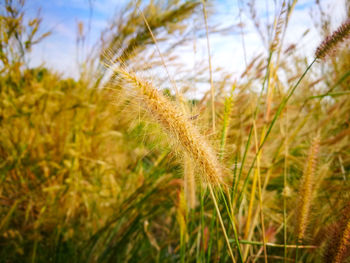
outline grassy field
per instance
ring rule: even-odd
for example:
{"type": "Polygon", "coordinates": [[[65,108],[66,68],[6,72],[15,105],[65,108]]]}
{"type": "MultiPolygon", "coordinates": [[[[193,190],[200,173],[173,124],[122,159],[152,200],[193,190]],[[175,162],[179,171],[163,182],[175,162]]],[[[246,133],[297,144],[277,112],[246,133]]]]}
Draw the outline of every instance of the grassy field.
{"type": "MultiPolygon", "coordinates": [[[[0,262],[274,262],[350,262],[350,51],[349,47],[350,23],[349,17],[334,33],[330,29],[330,16],[322,15],[316,23],[323,40],[311,61],[300,55],[301,45],[284,46],[290,20],[298,1],[278,1],[277,12],[270,27],[256,22],[257,31],[269,28],[265,40],[266,52],[247,62],[244,73],[239,77],[213,67],[210,56],[190,72],[180,72],[181,63],[171,51],[193,43],[193,35],[209,41],[215,29],[208,25],[208,18],[216,13],[216,2],[186,1],[131,1],[103,33],[93,52],[79,61],[80,73],[77,79],[66,78],[45,66],[30,68],[27,63],[32,47],[51,35],[41,30],[43,21],[39,16],[27,21],[24,1],[5,0],[1,5],[0,28],[0,262]],[[209,88],[201,98],[191,98],[191,90],[204,83],[209,88]],[[196,21],[204,27],[193,34],[190,27],[196,21]]],[[[83,24],[78,24],[77,51],[84,45],[83,24]]],[[[252,0],[247,11],[253,21],[258,21],[252,0]]],[[[350,16],[350,5],[347,1],[347,9],[350,16]]],[[[208,44],[207,48],[209,55],[212,47],[208,44]]]]}

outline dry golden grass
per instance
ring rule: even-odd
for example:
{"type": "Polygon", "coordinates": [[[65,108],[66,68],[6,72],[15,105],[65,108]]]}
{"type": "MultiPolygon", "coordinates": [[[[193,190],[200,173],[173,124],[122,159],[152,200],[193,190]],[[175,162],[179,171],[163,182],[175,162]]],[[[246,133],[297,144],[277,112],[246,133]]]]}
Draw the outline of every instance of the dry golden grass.
{"type": "MultiPolygon", "coordinates": [[[[96,48],[98,55],[92,52],[86,60],[81,62],[81,72],[76,80],[65,78],[44,67],[30,69],[26,63],[31,46],[47,34],[36,35],[40,32],[40,19],[31,22],[32,28],[23,17],[25,9],[20,1],[4,1],[8,8],[0,11],[0,262],[264,262],[347,262],[349,258],[349,214],[346,208],[350,199],[349,173],[350,169],[350,103],[349,97],[350,75],[350,52],[347,46],[348,20],[318,47],[315,55],[319,63],[309,62],[297,52],[303,47],[296,43],[286,46],[287,26],[298,2],[276,5],[276,14],[268,28],[259,21],[260,14],[251,0],[249,7],[241,6],[241,20],[249,14],[267,51],[246,62],[244,73],[237,79],[233,73],[221,71],[205,62],[197,63],[191,72],[177,59],[175,49],[191,46],[197,52],[197,37],[210,42],[214,30],[211,19],[216,13],[215,4],[198,2],[171,0],[165,3],[133,1],[106,30],[96,48]],[[199,99],[191,97],[191,90],[205,82],[210,89],[199,99]],[[101,67],[107,60],[111,65],[107,70],[101,67]]],[[[327,16],[320,16],[320,33],[328,32],[327,16]]],[[[85,38],[83,24],[78,23],[79,48],[85,38]]],[[[241,41],[244,45],[245,31],[241,24],[241,41]]],[[[205,49],[215,53],[212,46],[206,45],[205,49]]]]}

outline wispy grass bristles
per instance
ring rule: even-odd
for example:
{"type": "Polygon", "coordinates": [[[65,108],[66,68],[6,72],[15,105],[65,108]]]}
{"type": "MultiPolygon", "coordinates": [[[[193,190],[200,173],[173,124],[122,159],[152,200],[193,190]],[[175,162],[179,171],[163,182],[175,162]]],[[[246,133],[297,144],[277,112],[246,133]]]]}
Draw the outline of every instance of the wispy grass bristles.
{"type": "Polygon", "coordinates": [[[315,54],[315,58],[320,59],[322,59],[326,57],[339,43],[343,41],[350,36],[350,18],[349,18],[335,31],[334,31],[332,35],[326,37],[322,43],[320,44],[316,50],[315,54]]]}
{"type": "Polygon", "coordinates": [[[217,159],[216,155],[206,140],[193,125],[185,115],[181,113],[180,109],[163,95],[148,82],[139,78],[133,73],[121,67],[116,67],[112,69],[124,85],[129,85],[141,100],[145,108],[174,139],[180,143],[183,148],[193,159],[202,172],[205,181],[218,186],[221,183],[222,179],[223,170],[217,159]]]}

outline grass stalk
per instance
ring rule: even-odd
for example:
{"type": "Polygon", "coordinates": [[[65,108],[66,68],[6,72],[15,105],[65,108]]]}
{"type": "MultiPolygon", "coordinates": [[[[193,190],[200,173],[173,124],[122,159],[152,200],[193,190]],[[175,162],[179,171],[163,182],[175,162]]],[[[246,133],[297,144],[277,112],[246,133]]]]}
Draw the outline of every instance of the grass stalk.
{"type": "Polygon", "coordinates": [[[145,24],[149,32],[154,43],[158,53],[161,59],[162,64],[170,81],[173,86],[175,90],[177,99],[181,101],[179,102],[182,103],[182,97],[180,94],[175,81],[173,79],[170,74],[167,66],[165,62],[164,56],[162,54],[158,45],[158,43],[148,22],[142,10],[138,7],[138,9],[145,24]]]}
{"type": "Polygon", "coordinates": [[[284,98],[280,104],[269,126],[257,153],[256,154],[251,164],[245,181],[244,182],[242,189],[239,194],[237,204],[241,203],[243,196],[244,191],[245,193],[245,188],[247,187],[248,181],[249,176],[255,164],[257,158],[257,154],[260,152],[266,141],[274,125],[278,118],[281,114],[287,103],[300,83],[312,66],[316,61],[316,59],[314,59],[309,65],[293,87],[289,90],[288,95],[284,97],[284,98]]]}
{"type": "Polygon", "coordinates": [[[225,227],[221,216],[219,208],[217,203],[216,198],[213,191],[211,184],[208,184],[209,191],[215,207],[220,224],[223,232],[224,236],[229,252],[230,256],[232,260],[232,262],[236,262],[232,251],[231,245],[229,241],[225,227]]]}
{"type": "Polygon", "coordinates": [[[208,59],[209,67],[210,81],[211,97],[211,101],[212,121],[212,127],[213,133],[215,133],[216,127],[216,120],[215,107],[215,89],[213,81],[212,64],[211,57],[210,42],[209,37],[208,20],[205,0],[202,0],[203,12],[205,25],[206,35],[207,45],[208,59]]]}
{"type": "MultiPolygon", "coordinates": [[[[290,248],[296,248],[297,246],[298,245],[284,244],[278,244],[267,242],[265,244],[268,247],[285,248],[285,247],[290,248]]],[[[242,244],[245,244],[262,246],[264,245],[264,242],[256,241],[242,240],[238,241],[242,244]]],[[[318,248],[318,246],[310,245],[299,245],[299,248],[304,249],[314,249],[318,248]]],[[[233,242],[235,241],[232,239],[230,239],[231,244],[233,242]]]]}
{"type": "Polygon", "coordinates": [[[288,111],[286,108],[285,117],[286,122],[285,125],[285,142],[284,163],[283,184],[283,230],[284,250],[284,262],[286,262],[287,256],[287,210],[286,212],[287,206],[287,192],[286,194],[287,187],[287,183],[288,163],[288,111]]]}
{"type": "MultiPolygon", "coordinates": [[[[222,188],[219,188],[218,191],[219,191],[224,202],[225,207],[233,230],[236,243],[236,244],[238,251],[239,258],[241,262],[244,262],[242,253],[241,248],[239,244],[239,239],[237,229],[233,216],[233,211],[230,211],[230,208],[226,200],[224,192],[222,188]]],[[[229,197],[229,193],[227,190],[228,195],[229,197]]]]}

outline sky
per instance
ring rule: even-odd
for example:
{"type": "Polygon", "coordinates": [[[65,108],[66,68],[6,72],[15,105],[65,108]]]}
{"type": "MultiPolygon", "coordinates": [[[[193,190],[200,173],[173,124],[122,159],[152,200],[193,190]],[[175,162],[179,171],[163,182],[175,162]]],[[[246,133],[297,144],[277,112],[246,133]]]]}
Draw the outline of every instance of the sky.
{"type": "Polygon", "coordinates": [[[116,9],[124,5],[128,1],[118,0],[48,0],[27,0],[26,5],[26,9],[28,16],[34,17],[40,8],[40,14],[43,19],[42,26],[42,31],[50,31],[53,33],[33,49],[31,57],[31,65],[36,66],[44,63],[48,66],[60,72],[64,72],[64,75],[68,77],[76,77],[78,73],[77,66],[76,49],[77,27],[77,22],[83,22],[84,26],[84,31],[88,31],[89,19],[91,15],[91,23],[89,37],[90,46],[99,39],[101,33],[107,26],[116,9]],[[91,12],[91,7],[90,2],[92,5],[92,15],[91,12]]]}
{"type": "MultiPolygon", "coordinates": [[[[92,45],[98,40],[103,29],[107,27],[108,23],[117,9],[126,4],[128,0],[27,0],[26,7],[26,12],[29,17],[35,16],[39,8],[43,19],[42,28],[43,32],[48,30],[52,31],[52,35],[43,41],[34,48],[30,57],[30,65],[37,66],[42,64],[61,73],[66,77],[78,77],[78,71],[76,46],[77,22],[83,22],[87,31],[89,18],[91,15],[91,24],[88,42],[92,45]]],[[[296,6],[289,25],[285,45],[296,42],[303,47],[302,51],[307,57],[311,58],[315,49],[321,40],[310,14],[315,12],[315,0],[299,0],[296,6]],[[301,37],[309,28],[308,34],[303,38],[301,37]]],[[[245,62],[241,36],[238,31],[224,36],[216,35],[210,36],[211,52],[213,67],[221,67],[238,76],[245,69],[245,62]]],[[[215,4],[216,15],[209,17],[209,25],[216,24],[222,26],[240,23],[239,8],[238,4],[243,0],[217,0],[215,4]]],[[[247,61],[265,50],[262,43],[246,13],[242,12],[241,17],[244,27],[244,38],[247,57],[247,61]]],[[[334,27],[340,24],[345,19],[344,0],[320,0],[322,5],[332,16],[334,27]]],[[[260,10],[262,18],[271,19],[274,11],[273,6],[274,0],[256,0],[257,9],[260,10]]],[[[198,56],[207,57],[206,39],[198,40],[198,56]]],[[[189,55],[179,54],[184,63],[187,63],[186,59],[194,59],[189,55]]],[[[192,66],[194,61],[188,61],[192,66]]]]}

